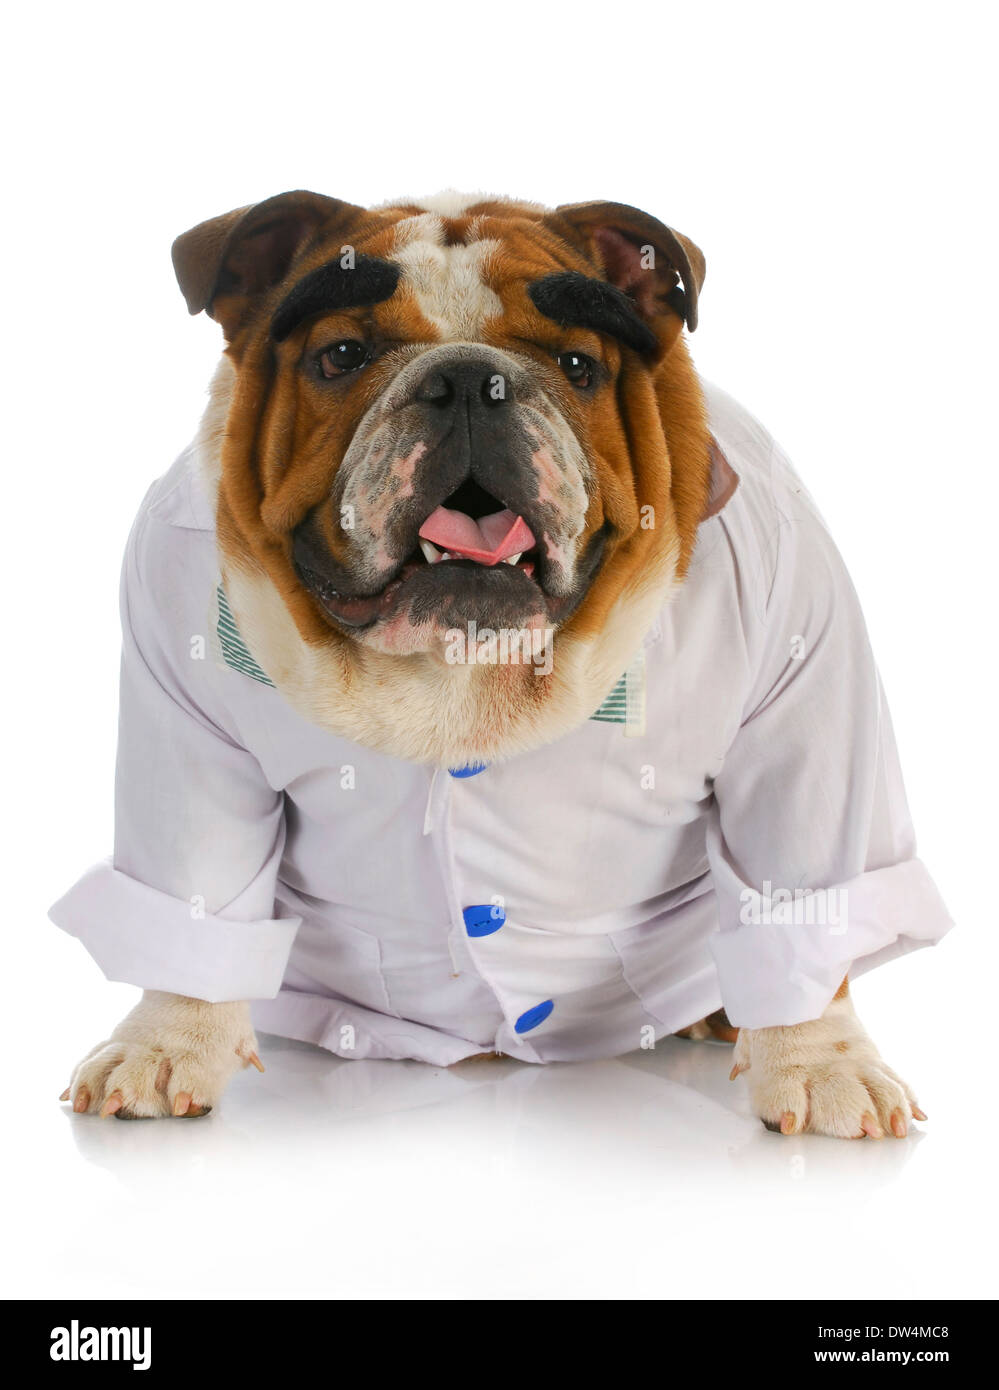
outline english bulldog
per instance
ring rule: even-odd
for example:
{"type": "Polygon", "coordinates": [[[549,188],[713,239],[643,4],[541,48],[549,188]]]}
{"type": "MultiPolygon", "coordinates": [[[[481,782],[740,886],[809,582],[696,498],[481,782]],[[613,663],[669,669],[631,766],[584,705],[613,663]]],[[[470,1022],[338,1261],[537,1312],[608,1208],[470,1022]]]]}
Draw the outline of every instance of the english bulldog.
{"type": "Polygon", "coordinates": [[[172,259],[188,309],[220,324],[226,347],[196,439],[147,493],[129,540],[122,576],[123,651],[114,856],[90,869],[52,909],[53,920],[84,942],[108,977],[142,987],[142,1002],[77,1067],[64,1097],[78,1113],[129,1118],[207,1114],[236,1070],[261,1063],[255,1029],[313,1042],[345,1058],[417,1058],[440,1066],[495,1053],[532,1063],[621,1055],[677,1034],[727,1038],[764,1125],[781,1133],[900,1139],[923,1115],[909,1086],[883,1061],[853,1010],[847,978],[944,935],[950,919],[916,852],[887,711],[856,597],[823,521],[778,445],[746,410],[694,371],[686,338],[696,327],[706,262],[694,242],[636,207],[603,201],[548,208],[504,198],[449,195],[370,208],[299,190],[212,219],[177,238],[172,259]]]}

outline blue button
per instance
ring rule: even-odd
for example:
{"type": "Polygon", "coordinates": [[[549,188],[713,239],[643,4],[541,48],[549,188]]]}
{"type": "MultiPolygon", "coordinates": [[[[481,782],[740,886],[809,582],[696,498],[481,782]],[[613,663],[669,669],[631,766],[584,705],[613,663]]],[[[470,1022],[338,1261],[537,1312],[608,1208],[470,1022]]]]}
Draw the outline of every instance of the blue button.
{"type": "Polygon", "coordinates": [[[554,1005],[552,1000],[548,1000],[534,1006],[521,1015],[517,1020],[514,1026],[516,1034],[522,1034],[531,1030],[539,1025],[552,1013],[554,1005]]]}
{"type": "Polygon", "coordinates": [[[483,937],[491,934],[500,929],[505,921],[505,912],[502,907],[490,904],[481,904],[467,907],[463,909],[463,917],[467,932],[470,937],[483,937]]]}
{"type": "Polygon", "coordinates": [[[458,769],[449,769],[449,774],[453,777],[459,779],[465,779],[476,775],[485,770],[488,764],[470,764],[458,769]]]}

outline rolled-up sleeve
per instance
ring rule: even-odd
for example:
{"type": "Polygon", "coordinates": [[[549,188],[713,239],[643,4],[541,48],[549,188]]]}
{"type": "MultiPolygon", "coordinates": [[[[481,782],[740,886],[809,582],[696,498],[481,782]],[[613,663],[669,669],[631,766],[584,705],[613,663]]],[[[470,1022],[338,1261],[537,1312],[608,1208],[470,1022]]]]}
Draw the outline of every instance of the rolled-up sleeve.
{"type": "Polygon", "coordinates": [[[707,851],[719,907],[720,927],[711,942],[725,1007],[734,1025],[752,1028],[794,1024],[820,1016],[846,975],[856,975],[903,953],[938,941],[953,923],[929,874],[918,858],[889,714],[856,594],[831,537],[806,499],[793,500],[778,517],[778,557],[753,663],[752,686],[740,725],[715,781],[707,851]]]}
{"type": "Polygon", "coordinates": [[[300,918],[275,916],[275,890],[285,839],[284,796],[269,785],[256,759],[225,726],[215,693],[191,591],[192,577],[204,568],[186,562],[212,542],[203,533],[175,532],[164,539],[165,528],[140,515],[126,552],[121,585],[122,649],[113,859],[95,865],[49,910],[53,922],[82,941],[109,979],[213,1001],[273,997],[278,992],[300,918]]]}

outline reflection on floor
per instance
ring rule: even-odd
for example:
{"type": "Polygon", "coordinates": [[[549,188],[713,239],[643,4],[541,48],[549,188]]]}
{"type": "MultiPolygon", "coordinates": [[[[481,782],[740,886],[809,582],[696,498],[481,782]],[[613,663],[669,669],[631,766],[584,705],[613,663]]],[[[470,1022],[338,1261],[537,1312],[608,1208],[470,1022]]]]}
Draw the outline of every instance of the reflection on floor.
{"type": "Polygon", "coordinates": [[[145,1185],[149,1160],[157,1164],[196,1151],[206,1166],[223,1170],[234,1164],[285,1156],[291,1144],[298,1164],[327,1163],[335,1153],[392,1134],[425,1143],[433,1136],[458,1145],[470,1136],[486,1140],[487,1167],[522,1166],[533,1173],[571,1144],[577,1181],[589,1166],[595,1177],[612,1160],[618,1183],[637,1179],[654,1164],[655,1182],[715,1178],[724,1183],[736,1172],[742,1181],[785,1184],[789,1177],[808,1185],[833,1175],[841,1187],[846,1172],[864,1192],[893,1177],[912,1155],[923,1136],[915,1132],[908,1143],[846,1144],[830,1140],[773,1136],[751,1115],[744,1085],[727,1080],[732,1049],[722,1044],[666,1039],[656,1049],[609,1061],[538,1066],[507,1059],[472,1060],[444,1070],[414,1062],[346,1061],[307,1045],[267,1036],[261,1038],[268,1071],[262,1076],[249,1072],[237,1077],[218,1113],[203,1122],[109,1124],[68,1121],[82,1158],[111,1171],[124,1185],[145,1185]]]}

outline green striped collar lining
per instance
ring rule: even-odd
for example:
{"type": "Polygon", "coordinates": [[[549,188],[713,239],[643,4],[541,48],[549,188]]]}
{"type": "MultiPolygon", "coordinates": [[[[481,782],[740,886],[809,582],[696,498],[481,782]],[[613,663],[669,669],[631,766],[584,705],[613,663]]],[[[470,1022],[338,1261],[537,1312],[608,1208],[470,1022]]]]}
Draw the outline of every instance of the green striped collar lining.
{"type": "Polygon", "coordinates": [[[223,660],[231,668],[261,683],[275,688],[273,683],[255,661],[245,644],[236,625],[223,588],[221,584],[217,587],[218,615],[217,631],[223,660]]]}

